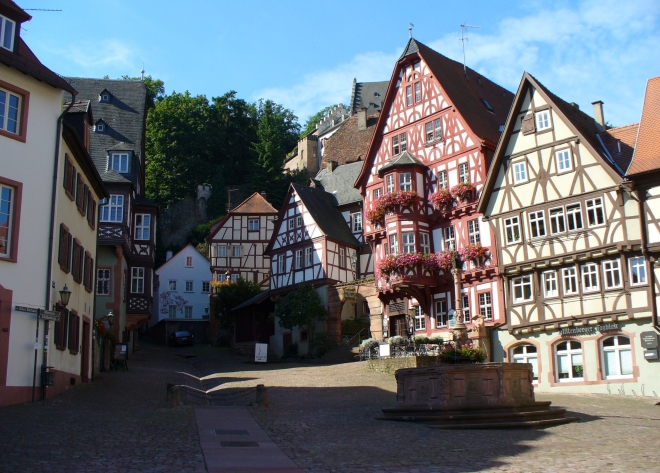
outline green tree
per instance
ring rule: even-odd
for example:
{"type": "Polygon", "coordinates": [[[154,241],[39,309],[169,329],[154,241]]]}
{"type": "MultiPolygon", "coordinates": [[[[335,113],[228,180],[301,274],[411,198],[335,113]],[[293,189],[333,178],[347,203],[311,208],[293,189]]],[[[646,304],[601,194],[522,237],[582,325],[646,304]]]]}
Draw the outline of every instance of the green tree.
{"type": "Polygon", "coordinates": [[[307,119],[300,133],[301,138],[311,132],[315,129],[319,121],[336,106],[345,106],[340,103],[334,105],[325,107],[307,119]]]}
{"type": "Polygon", "coordinates": [[[257,283],[240,278],[238,280],[219,284],[215,288],[215,292],[211,298],[211,311],[214,316],[220,318],[221,324],[226,327],[230,325],[230,311],[239,305],[260,293],[262,288],[257,283]]]}
{"type": "MultiPolygon", "coordinates": [[[[121,80],[143,81],[145,86],[147,90],[147,100],[148,98],[147,108],[150,109],[154,107],[156,101],[163,98],[165,94],[165,89],[163,80],[157,79],[153,79],[151,75],[147,76],[143,79],[140,77],[130,77],[127,75],[122,75],[121,80]]],[[[109,78],[106,75],[105,78],[109,78]]]]}
{"type": "Polygon", "coordinates": [[[309,327],[313,339],[315,322],[325,320],[327,313],[325,308],[322,303],[319,295],[311,284],[303,283],[295,290],[289,293],[276,304],[275,315],[279,320],[279,325],[283,328],[290,330],[296,327],[302,328],[309,327]]]}

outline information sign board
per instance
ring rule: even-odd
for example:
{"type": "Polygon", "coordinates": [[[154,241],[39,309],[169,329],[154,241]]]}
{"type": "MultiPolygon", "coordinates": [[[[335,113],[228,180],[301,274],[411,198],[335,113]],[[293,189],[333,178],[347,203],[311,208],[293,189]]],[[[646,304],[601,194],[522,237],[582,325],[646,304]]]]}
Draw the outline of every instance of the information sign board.
{"type": "Polygon", "coordinates": [[[648,331],[641,333],[641,344],[643,348],[648,349],[658,349],[658,335],[654,332],[648,331]]]}
{"type": "Polygon", "coordinates": [[[128,344],[119,343],[115,345],[114,360],[121,361],[126,361],[128,356],[128,344]]]}
{"type": "Polygon", "coordinates": [[[59,322],[60,318],[60,313],[56,311],[41,310],[39,314],[39,318],[46,320],[52,321],[59,322]]]}
{"type": "Polygon", "coordinates": [[[379,344],[379,357],[381,358],[390,356],[390,347],[389,343],[381,343],[383,344],[379,344]]]}
{"type": "Polygon", "coordinates": [[[267,354],[268,344],[256,343],[255,346],[255,362],[267,362],[267,354]]]}

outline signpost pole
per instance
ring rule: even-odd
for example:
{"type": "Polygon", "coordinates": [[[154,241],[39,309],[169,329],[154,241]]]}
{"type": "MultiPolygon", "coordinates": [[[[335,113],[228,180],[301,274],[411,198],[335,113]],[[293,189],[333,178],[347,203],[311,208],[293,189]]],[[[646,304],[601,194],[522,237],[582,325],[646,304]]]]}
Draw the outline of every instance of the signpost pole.
{"type": "Polygon", "coordinates": [[[37,362],[38,356],[39,334],[39,320],[40,309],[37,309],[36,314],[36,329],[34,349],[34,358],[33,377],[32,398],[32,402],[35,402],[36,380],[37,362]]]}

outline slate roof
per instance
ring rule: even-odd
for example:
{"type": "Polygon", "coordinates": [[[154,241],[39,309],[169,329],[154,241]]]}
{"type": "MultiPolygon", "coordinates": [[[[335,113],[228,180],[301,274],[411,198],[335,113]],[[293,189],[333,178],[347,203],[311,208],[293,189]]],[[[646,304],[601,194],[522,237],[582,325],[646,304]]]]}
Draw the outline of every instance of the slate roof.
{"type": "Polygon", "coordinates": [[[660,169],[660,77],[656,77],[648,80],[647,85],[641,119],[634,153],[631,165],[627,171],[627,175],[633,175],[655,170],[660,169]]]}
{"type": "Polygon", "coordinates": [[[95,164],[104,183],[127,183],[132,184],[132,181],[126,178],[112,169],[107,170],[109,171],[102,172],[98,165],[95,164]]]}
{"type": "Polygon", "coordinates": [[[292,183],[291,185],[302,201],[319,228],[327,237],[342,243],[357,249],[360,245],[351,232],[346,222],[337,208],[338,202],[335,196],[323,190],[292,183]]]}
{"type": "Polygon", "coordinates": [[[612,128],[600,133],[599,136],[608,153],[622,170],[626,170],[630,165],[633,156],[639,125],[640,124],[637,123],[616,128],[612,128]]]}
{"type": "Polygon", "coordinates": [[[326,163],[335,162],[341,165],[354,162],[360,160],[365,160],[378,120],[378,116],[367,116],[367,128],[364,130],[358,130],[357,121],[357,116],[352,116],[348,120],[344,121],[340,128],[331,136],[327,140],[323,153],[322,166],[326,163]]]}
{"type": "Polygon", "coordinates": [[[356,114],[359,108],[367,108],[367,114],[370,115],[381,111],[389,83],[389,81],[371,82],[358,82],[354,78],[350,104],[349,109],[352,115],[356,114]]]}
{"type": "Polygon", "coordinates": [[[249,299],[241,304],[232,309],[231,312],[235,311],[239,309],[253,305],[257,305],[264,301],[268,299],[270,295],[270,290],[265,290],[249,299]]]}
{"type": "Polygon", "coordinates": [[[231,209],[229,213],[248,213],[252,214],[259,213],[272,213],[276,215],[277,211],[260,193],[256,192],[241,203],[232,209],[231,209]]]}
{"type": "MultiPolygon", "coordinates": [[[[90,101],[88,100],[83,100],[81,101],[75,101],[74,103],[67,113],[86,113],[89,111],[90,107],[90,101]]],[[[71,102],[66,102],[68,103],[65,103],[63,108],[66,109],[70,103],[71,102]]]]}
{"type": "Polygon", "coordinates": [[[411,155],[408,151],[404,151],[398,155],[393,157],[389,162],[381,167],[378,171],[379,177],[382,177],[385,172],[390,169],[403,166],[417,165],[426,168],[427,166],[416,158],[411,155]]]}
{"type": "MultiPolygon", "coordinates": [[[[104,181],[111,182],[117,182],[116,177],[106,172],[108,151],[121,142],[126,144],[121,149],[134,150],[138,158],[144,163],[144,148],[143,137],[145,125],[147,92],[144,84],[140,81],[75,78],[70,78],[72,84],[78,91],[78,100],[91,100],[94,114],[96,120],[101,119],[106,125],[105,131],[101,133],[94,132],[90,134],[90,154],[104,181]],[[112,94],[110,102],[99,102],[99,94],[106,89],[112,94]]],[[[128,177],[137,178],[134,174],[128,177]]]]}
{"type": "Polygon", "coordinates": [[[359,175],[364,163],[363,161],[338,166],[332,171],[322,168],[314,178],[313,180],[317,188],[319,188],[335,196],[338,206],[346,205],[357,202],[362,202],[362,197],[360,191],[352,186],[359,175]]]}

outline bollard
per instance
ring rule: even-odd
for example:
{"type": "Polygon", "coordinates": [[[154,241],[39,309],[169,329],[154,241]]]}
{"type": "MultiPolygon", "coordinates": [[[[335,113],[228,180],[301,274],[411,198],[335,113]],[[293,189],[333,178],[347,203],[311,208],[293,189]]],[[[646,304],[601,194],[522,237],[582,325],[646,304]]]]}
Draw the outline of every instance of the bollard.
{"type": "Polygon", "coordinates": [[[259,384],[256,388],[256,399],[258,407],[264,408],[268,408],[268,394],[267,389],[263,384],[259,384]]]}
{"type": "Polygon", "coordinates": [[[168,382],[167,387],[167,391],[166,400],[170,407],[176,407],[180,405],[180,390],[179,386],[168,382]]]}

